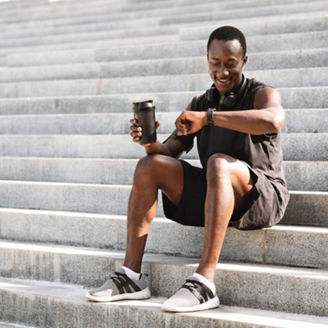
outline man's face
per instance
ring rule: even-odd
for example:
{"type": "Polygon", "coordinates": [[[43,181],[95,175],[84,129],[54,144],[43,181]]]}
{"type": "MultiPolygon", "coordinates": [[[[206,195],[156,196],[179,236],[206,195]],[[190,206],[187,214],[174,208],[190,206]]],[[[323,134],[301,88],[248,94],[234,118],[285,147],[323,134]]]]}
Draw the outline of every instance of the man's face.
{"type": "Polygon", "coordinates": [[[220,94],[224,94],[240,84],[242,80],[242,67],[246,64],[247,60],[247,56],[243,56],[243,49],[238,40],[231,40],[227,41],[214,39],[210,44],[209,49],[207,56],[208,56],[209,74],[215,85],[220,94]]]}

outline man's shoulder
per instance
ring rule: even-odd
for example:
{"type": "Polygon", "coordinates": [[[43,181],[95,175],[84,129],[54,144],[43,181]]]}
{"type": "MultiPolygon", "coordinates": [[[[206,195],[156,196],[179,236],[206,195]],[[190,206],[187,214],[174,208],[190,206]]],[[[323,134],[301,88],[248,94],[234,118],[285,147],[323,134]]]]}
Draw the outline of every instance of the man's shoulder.
{"type": "Polygon", "coordinates": [[[254,89],[266,87],[270,87],[267,84],[254,78],[247,78],[247,84],[249,88],[254,89]]]}
{"type": "Polygon", "coordinates": [[[206,92],[203,92],[205,93],[196,96],[192,99],[191,106],[191,110],[194,111],[200,111],[204,110],[204,108],[208,107],[208,101],[206,96],[206,92]]]}

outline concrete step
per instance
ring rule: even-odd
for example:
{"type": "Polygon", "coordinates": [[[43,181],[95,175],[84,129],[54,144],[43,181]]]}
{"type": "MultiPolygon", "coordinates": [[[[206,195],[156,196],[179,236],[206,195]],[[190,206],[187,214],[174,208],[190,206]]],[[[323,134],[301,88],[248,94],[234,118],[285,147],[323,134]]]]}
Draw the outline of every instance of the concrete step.
{"type": "MultiPolygon", "coordinates": [[[[106,95],[90,96],[45,97],[0,98],[0,114],[3,115],[59,114],[112,113],[132,113],[132,102],[148,99],[153,99],[157,112],[175,112],[184,110],[194,96],[201,94],[201,92],[180,92],[170,93],[161,93],[106,95]]],[[[328,86],[324,87],[284,88],[277,88],[282,96],[284,108],[313,109],[328,108],[328,86]]]]}
{"type": "MultiPolygon", "coordinates": [[[[13,47],[0,49],[0,56],[11,54],[21,54],[30,53],[29,56],[33,55],[32,53],[55,51],[72,50],[77,48],[81,53],[81,50],[90,52],[90,49],[96,49],[97,58],[101,61],[145,59],[164,58],[171,58],[191,56],[206,56],[206,40],[184,41],[178,41],[178,35],[160,35],[155,38],[150,36],[131,38],[104,40],[97,40],[93,38],[87,42],[72,42],[53,45],[43,45],[27,47],[13,47]],[[165,46],[165,51],[162,50],[165,46]]],[[[327,31],[313,31],[311,32],[289,33],[251,36],[247,38],[247,46],[249,52],[256,52],[286,50],[322,48],[327,47],[327,31]]],[[[79,56],[75,52],[74,57],[79,56]]]]}
{"type": "MultiPolygon", "coordinates": [[[[131,29],[134,27],[140,30],[149,27],[158,28],[160,23],[160,17],[132,18],[128,20],[114,21],[106,20],[103,18],[97,22],[98,19],[94,21],[89,21],[89,16],[85,18],[88,22],[83,21],[75,23],[69,18],[63,19],[59,22],[46,20],[40,21],[31,21],[24,23],[20,23],[0,25],[6,31],[1,37],[2,40],[7,40],[11,38],[17,39],[24,38],[35,38],[38,34],[38,29],[40,36],[44,37],[48,36],[52,37],[65,36],[65,34],[72,35],[74,32],[77,37],[80,33],[84,34],[85,33],[107,31],[109,38],[111,38],[116,34],[122,34],[125,30],[128,35],[132,33],[131,29]]],[[[173,25],[166,27],[162,26],[161,29],[166,35],[165,31],[172,30],[176,33],[180,30],[173,25]]],[[[311,16],[316,14],[322,17],[322,14],[318,13],[312,13],[311,16]]],[[[310,26],[308,30],[312,30],[310,26]]]]}
{"type": "MultiPolygon", "coordinates": [[[[298,48],[317,48],[324,47],[327,43],[325,39],[327,25],[325,16],[316,14],[315,16],[307,13],[293,19],[290,14],[286,16],[286,23],[283,23],[280,18],[272,17],[276,20],[270,19],[266,18],[265,22],[261,21],[255,23],[248,20],[240,27],[245,33],[247,37],[248,49],[251,54],[255,50],[261,52],[283,50],[286,48],[292,51],[298,48]],[[260,34],[266,29],[269,39],[273,38],[275,47],[266,44],[265,47],[258,46],[264,43],[269,43],[260,34]],[[277,35],[277,26],[271,31],[265,26],[277,25],[284,29],[280,32],[281,36],[277,35]],[[295,20],[295,29],[289,28],[284,28],[285,24],[290,24],[295,20]],[[299,27],[307,24],[307,28],[301,31],[299,27]],[[253,25],[255,26],[249,35],[246,33],[253,25]],[[308,47],[307,44],[312,44],[314,47],[308,47]],[[315,40],[320,39],[321,45],[315,40]],[[316,30],[317,36],[312,30],[316,30]],[[295,47],[290,47],[291,43],[295,47]],[[277,39],[280,39],[277,44],[277,39]]],[[[10,66],[32,66],[61,64],[91,62],[101,62],[111,60],[121,61],[126,59],[133,60],[137,59],[168,58],[166,59],[181,57],[202,55],[204,60],[206,57],[206,45],[204,41],[202,42],[190,42],[190,47],[184,47],[187,43],[185,42],[179,43],[179,48],[182,44],[186,52],[179,52],[169,44],[165,44],[166,52],[160,50],[159,46],[155,44],[144,52],[142,50],[135,57],[125,58],[130,54],[125,50],[126,46],[120,48],[120,55],[107,43],[107,50],[102,44],[101,49],[90,49],[90,45],[87,49],[79,49],[79,51],[67,50],[52,50],[47,52],[40,48],[38,52],[27,52],[23,47],[19,53],[8,52],[4,53],[5,58],[2,58],[2,64],[10,66]],[[199,44],[199,49],[197,50],[196,44],[199,44]],[[169,50],[169,54],[165,53],[169,50]]],[[[185,39],[189,33],[195,33],[195,39],[198,34],[190,27],[180,31],[180,39],[185,39]]],[[[218,26],[216,25],[206,29],[203,39],[206,40],[212,30],[218,26]]],[[[136,47],[131,48],[131,50],[136,51],[136,47]]],[[[205,28],[200,25],[199,29],[205,28]]],[[[241,24],[239,19],[238,26],[241,24]]]]}
{"type": "MultiPolygon", "coordinates": [[[[0,97],[5,98],[17,97],[64,96],[99,95],[134,93],[151,93],[172,92],[195,91],[206,90],[212,83],[208,73],[202,74],[175,75],[115,78],[80,79],[70,80],[43,81],[0,83],[0,97]]],[[[254,78],[267,84],[277,88],[302,87],[327,86],[327,81],[328,67],[316,67],[312,68],[303,68],[245,71],[245,75],[250,78],[254,78]],[[287,74],[289,78],[286,79],[287,74]]]]}
{"type": "Polygon", "coordinates": [[[16,22],[21,20],[25,20],[29,17],[34,21],[47,19],[55,19],[68,17],[70,12],[72,13],[72,17],[76,17],[78,15],[86,15],[88,12],[88,8],[90,13],[97,13],[104,12],[104,10],[114,12],[121,12],[124,6],[123,3],[128,1],[122,1],[122,3],[110,1],[94,1],[93,6],[86,5],[85,3],[70,1],[54,1],[52,2],[48,2],[38,3],[28,6],[17,6],[13,7],[1,8],[1,16],[7,17],[9,22],[16,22]]]}
{"type": "Polygon", "coordinates": [[[103,40],[145,37],[152,37],[160,35],[162,36],[169,35],[167,36],[178,34],[178,27],[170,26],[161,26],[141,27],[135,26],[135,28],[125,29],[111,29],[111,25],[109,25],[108,29],[77,32],[68,32],[64,34],[40,35],[20,37],[21,36],[13,36],[10,38],[0,38],[0,46],[3,48],[22,47],[26,46],[30,47],[32,46],[58,44],[76,42],[76,43],[95,40],[103,40]]]}
{"type": "MultiPolygon", "coordinates": [[[[131,185],[134,171],[138,159],[86,159],[70,158],[37,158],[15,157],[0,157],[0,180],[36,181],[43,182],[91,183],[100,184],[110,184],[131,185]]],[[[283,164],[288,188],[292,190],[315,191],[327,191],[328,187],[328,180],[324,177],[328,176],[328,162],[300,161],[285,161],[283,164]]],[[[199,160],[188,160],[192,165],[201,166],[199,160]]]]}
{"type": "MultiPolygon", "coordinates": [[[[1,156],[10,157],[14,156],[25,157],[42,157],[107,158],[139,158],[145,156],[144,147],[132,142],[130,135],[30,135],[0,135],[0,142],[1,156]]],[[[326,145],[327,133],[290,133],[288,134],[282,134],[282,147],[284,155],[284,159],[288,161],[328,161],[327,143],[326,145]]],[[[198,159],[198,154],[195,146],[190,152],[182,157],[189,159],[198,159]]],[[[159,135],[158,140],[163,141],[169,136],[167,135],[159,135]]]]}
{"type": "MultiPolygon", "coordinates": [[[[87,213],[126,215],[128,198],[131,190],[131,186],[125,185],[111,185],[43,182],[9,181],[2,180],[0,183],[0,207],[22,209],[37,209],[61,211],[75,211],[87,213]]],[[[328,192],[306,191],[290,191],[291,197],[285,217],[284,222],[288,224],[302,224],[308,220],[316,225],[328,227],[327,207],[328,201],[328,192]]],[[[158,197],[159,203],[157,214],[158,217],[164,217],[161,197],[158,197]]]]}
{"type": "MultiPolygon", "coordinates": [[[[130,125],[129,120],[134,117],[132,113],[94,113],[92,114],[52,114],[41,115],[5,115],[1,117],[0,124],[0,134],[35,134],[39,135],[46,134],[64,134],[68,135],[91,134],[130,134],[130,125]]],[[[328,133],[328,108],[322,108],[318,109],[286,109],[286,119],[282,131],[284,133],[328,133]]],[[[161,124],[156,133],[171,133],[174,128],[174,122],[181,112],[156,112],[156,120],[160,121],[161,124]]]]}
{"type": "Polygon", "coordinates": [[[181,24],[204,21],[216,21],[230,18],[235,19],[239,17],[247,18],[262,16],[268,16],[285,14],[290,12],[292,13],[305,12],[309,11],[310,12],[326,10],[327,8],[327,2],[323,1],[322,2],[318,1],[319,2],[314,2],[312,7],[310,4],[302,3],[289,4],[272,6],[266,6],[254,8],[247,9],[243,8],[232,10],[227,10],[223,11],[214,9],[209,12],[203,11],[186,14],[176,13],[174,18],[172,14],[171,17],[165,17],[161,20],[161,24],[165,25],[174,24],[181,24]]]}
{"type": "MultiPolygon", "coordinates": [[[[183,12],[182,17],[203,13],[206,20],[214,20],[207,15],[209,4],[218,19],[223,17],[219,13],[224,11],[228,18],[237,17],[247,17],[283,14],[287,12],[295,12],[318,11],[326,9],[324,1],[313,1],[311,7],[304,0],[300,1],[289,1],[283,2],[282,0],[272,1],[257,1],[239,2],[239,6],[234,7],[230,3],[226,1],[222,3],[215,2],[195,3],[191,4],[187,3],[181,5],[178,3],[170,4],[163,8],[147,8],[137,11],[139,17],[145,17],[158,16],[162,18],[161,23],[164,25],[176,21],[176,12],[183,12]],[[267,8],[274,8],[271,12],[267,8]]],[[[97,6],[79,6],[73,10],[66,10],[63,6],[60,12],[48,7],[44,10],[22,10],[17,11],[11,14],[4,12],[2,19],[4,23],[14,23],[25,22],[31,20],[37,21],[41,20],[55,21],[56,23],[68,18],[75,23],[81,22],[85,16],[90,21],[98,21],[105,16],[108,20],[115,21],[126,20],[135,18],[135,12],[122,11],[112,10],[110,5],[103,1],[103,5],[97,6]]],[[[197,17],[194,21],[201,21],[197,17]]]]}
{"type": "Polygon", "coordinates": [[[186,314],[175,314],[162,312],[160,308],[165,299],[156,297],[143,301],[120,301],[112,303],[100,304],[85,301],[86,290],[79,286],[56,283],[29,281],[14,279],[2,279],[0,284],[1,288],[1,297],[10,300],[5,305],[2,312],[5,319],[9,318],[13,321],[42,325],[50,328],[55,327],[57,322],[63,328],[81,327],[88,328],[95,324],[104,328],[111,327],[114,320],[116,328],[153,327],[164,327],[168,328],[187,327],[196,327],[203,328],[207,327],[246,328],[254,327],[263,328],[289,328],[293,327],[304,328],[323,328],[327,325],[328,319],[324,317],[285,313],[237,307],[221,306],[217,309],[186,314]],[[20,311],[12,311],[16,307],[20,311]],[[24,308],[21,304],[25,304],[24,308]]]}
{"type": "MultiPolygon", "coordinates": [[[[0,214],[1,239],[6,239],[33,242],[41,242],[90,247],[98,247],[113,250],[126,250],[126,216],[62,212],[53,211],[8,209],[2,208],[0,214]]],[[[278,225],[271,228],[251,231],[239,231],[233,228],[228,228],[220,258],[221,260],[268,264],[290,265],[300,267],[327,268],[328,264],[327,247],[322,247],[327,244],[328,228],[282,225],[278,225]],[[311,242],[311,248],[307,247],[311,242]]],[[[161,253],[194,257],[200,257],[203,243],[203,228],[183,226],[165,218],[155,218],[151,226],[146,247],[146,253],[161,253]],[[169,237],[170,241],[162,235],[164,230],[169,237]]],[[[26,245],[20,246],[15,243],[2,241],[0,245],[4,258],[20,259],[19,255],[12,254],[10,250],[26,249],[26,245]]],[[[0,275],[8,275],[9,267],[5,265],[5,269],[0,269],[0,275]]],[[[12,263],[12,268],[17,265],[12,263]]]]}
{"type": "MultiPolygon", "coordinates": [[[[109,78],[135,76],[135,77],[161,75],[170,75],[208,73],[208,66],[206,57],[190,57],[170,59],[139,60],[124,62],[120,61],[116,62],[111,62],[57,65],[10,68],[4,67],[0,68],[0,82],[9,82],[30,81],[45,80],[70,79],[109,78]]],[[[308,49],[302,50],[257,53],[251,53],[246,67],[248,71],[255,70],[260,70],[290,68],[323,67],[328,66],[328,49],[308,49]]]]}
{"type": "Polygon", "coordinates": [[[173,43],[178,42],[179,39],[177,34],[170,35],[164,35],[139,37],[112,39],[108,40],[105,34],[102,39],[95,39],[90,36],[90,40],[82,41],[75,43],[70,42],[56,44],[44,45],[42,44],[30,46],[10,47],[1,48],[0,54],[1,56],[10,54],[11,53],[37,52],[42,51],[48,51],[62,49],[87,49],[91,47],[99,48],[104,47],[113,47],[123,46],[123,42],[130,45],[137,45],[151,43],[149,44],[155,43],[159,44],[166,43],[173,43]]]}
{"type": "MultiPolygon", "coordinates": [[[[227,263],[219,263],[217,270],[217,276],[215,282],[220,300],[224,305],[245,306],[280,311],[326,316],[328,312],[324,301],[328,294],[327,286],[328,274],[327,270],[298,268],[253,264],[227,263]]],[[[122,252],[49,245],[22,244],[19,255],[14,251],[16,258],[10,256],[11,261],[6,259],[5,265],[9,276],[29,276],[33,279],[50,280],[81,284],[88,286],[98,286],[106,280],[112,271],[122,265],[123,254],[122,252]]],[[[143,271],[150,274],[149,278],[152,294],[169,297],[183,284],[184,280],[194,272],[199,260],[197,259],[146,254],[143,271]]],[[[6,287],[0,283],[1,295],[6,287]]],[[[22,294],[25,288],[20,288],[22,294]]],[[[47,287],[48,292],[51,283],[47,287]]]]}
{"type": "MultiPolygon", "coordinates": [[[[200,32],[195,31],[195,36],[188,36],[188,30],[194,31],[195,24],[175,25],[164,26],[160,25],[161,19],[160,15],[154,15],[150,14],[145,17],[139,17],[140,10],[135,16],[128,19],[112,20],[107,15],[104,17],[97,17],[94,21],[86,22],[75,22],[71,19],[66,21],[62,19],[60,24],[56,21],[43,21],[29,21],[28,23],[0,24],[4,31],[0,40],[19,39],[23,42],[30,40],[31,43],[35,43],[35,37],[45,37],[56,38],[60,36],[68,37],[74,33],[78,39],[80,33],[96,33],[107,30],[109,39],[118,34],[127,36],[132,34],[136,35],[145,34],[148,30],[149,35],[153,34],[152,29],[159,29],[163,34],[167,34],[169,30],[179,34],[182,40],[199,39],[200,32]]],[[[304,13],[290,13],[277,16],[277,15],[261,17],[255,17],[250,22],[248,17],[245,18],[241,17],[237,20],[233,19],[229,20],[230,24],[236,25],[248,36],[254,34],[287,33],[294,32],[327,30],[327,23],[325,17],[325,8],[324,10],[304,13]],[[264,27],[263,31],[258,27],[264,27]]],[[[203,32],[204,30],[204,22],[197,22],[203,32]]],[[[202,38],[207,39],[211,31],[202,38]]],[[[221,25],[226,24],[222,20],[221,25]]],[[[78,18],[80,21],[81,17],[79,14],[78,18]]],[[[90,13],[88,13],[88,18],[90,17],[90,13]]]]}
{"type": "MultiPolygon", "coordinates": [[[[251,19],[247,18],[230,19],[225,22],[240,28],[246,36],[265,34],[278,34],[315,31],[327,30],[327,12],[323,11],[319,12],[301,13],[288,13],[277,16],[259,17],[255,17],[251,19]]],[[[180,40],[207,40],[211,32],[218,26],[217,22],[206,22],[201,25],[193,26],[189,25],[185,27],[181,26],[179,32],[180,40]]],[[[225,21],[224,20],[219,23],[224,25],[225,21]]]]}
{"type": "MultiPolygon", "coordinates": [[[[0,215],[1,239],[16,240],[32,242],[49,242],[68,245],[125,250],[125,224],[126,216],[90,213],[59,211],[0,208],[0,215]]],[[[327,228],[316,228],[324,225],[324,221],[317,220],[312,216],[297,221],[296,217],[294,222],[285,217],[280,224],[272,228],[253,231],[239,231],[229,227],[222,251],[221,259],[233,258],[242,261],[248,260],[252,262],[277,263],[277,258],[280,264],[317,267],[321,265],[325,266],[326,257],[313,256],[312,258],[300,256],[293,256],[289,246],[282,250],[278,245],[284,245],[288,242],[298,247],[307,255],[315,252],[306,243],[310,237],[316,236],[320,241],[325,235],[327,228]],[[242,252],[243,248],[236,246],[236,240],[244,241],[237,244],[250,245],[245,248],[246,252],[242,252]],[[266,241],[276,249],[269,249],[263,246],[266,241]],[[254,241],[259,244],[254,245],[254,241]],[[277,255],[277,250],[281,251],[277,255]]],[[[189,256],[199,256],[202,243],[202,234],[203,228],[182,226],[162,217],[157,217],[152,224],[146,247],[147,252],[151,253],[158,252],[172,254],[183,254],[189,256]],[[162,232],[167,229],[172,231],[172,235],[179,237],[167,244],[167,240],[162,238],[162,232]],[[183,241],[182,245],[179,241],[183,241]]],[[[321,254],[327,250],[321,247],[317,253],[321,254]]],[[[299,250],[292,250],[299,254],[299,250]]]]}
{"type": "Polygon", "coordinates": [[[34,328],[30,326],[29,327],[25,325],[22,325],[14,323],[5,322],[1,321],[0,324],[0,328],[34,328]]]}

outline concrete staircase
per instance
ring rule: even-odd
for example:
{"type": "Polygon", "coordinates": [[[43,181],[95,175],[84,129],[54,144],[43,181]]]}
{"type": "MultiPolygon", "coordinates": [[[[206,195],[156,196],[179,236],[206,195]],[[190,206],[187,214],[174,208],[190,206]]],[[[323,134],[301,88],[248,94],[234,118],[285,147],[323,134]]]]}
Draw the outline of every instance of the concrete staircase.
{"type": "MultiPolygon", "coordinates": [[[[0,276],[0,327],[92,328],[97,327],[231,327],[236,328],[267,327],[304,328],[328,326],[328,46],[328,2],[297,0],[203,0],[143,0],[84,0],[74,1],[18,0],[0,2],[0,276]],[[138,159],[144,155],[143,148],[131,142],[129,127],[133,101],[154,99],[160,122],[159,139],[163,140],[172,131],[175,118],[194,95],[202,93],[210,84],[206,62],[206,44],[209,33],[215,28],[225,24],[236,25],[247,35],[249,60],[245,74],[277,87],[283,97],[287,118],[283,131],[284,167],[291,196],[289,207],[281,224],[269,229],[245,232],[229,229],[217,272],[216,284],[222,307],[216,310],[177,315],[161,312],[160,304],[175,291],[196,268],[201,252],[203,229],[181,226],[166,219],[160,206],[149,236],[143,271],[148,272],[153,296],[150,300],[96,304],[87,302],[84,296],[87,288],[102,284],[113,270],[121,266],[125,247],[125,216],[133,172],[138,159]]],[[[184,158],[197,165],[197,153],[193,151],[184,158]]]]}

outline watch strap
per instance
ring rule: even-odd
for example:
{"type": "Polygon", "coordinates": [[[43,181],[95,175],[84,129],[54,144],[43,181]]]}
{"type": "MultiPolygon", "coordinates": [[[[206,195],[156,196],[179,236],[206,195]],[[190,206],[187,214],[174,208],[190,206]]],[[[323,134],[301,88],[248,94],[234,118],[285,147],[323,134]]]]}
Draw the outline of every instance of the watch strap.
{"type": "Polygon", "coordinates": [[[215,108],[209,108],[207,111],[207,125],[209,126],[213,126],[214,122],[213,121],[213,113],[215,110],[215,108]]]}

